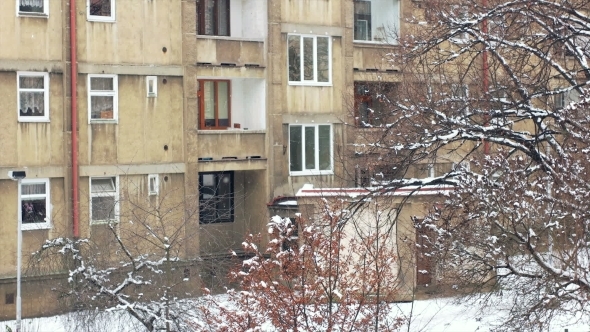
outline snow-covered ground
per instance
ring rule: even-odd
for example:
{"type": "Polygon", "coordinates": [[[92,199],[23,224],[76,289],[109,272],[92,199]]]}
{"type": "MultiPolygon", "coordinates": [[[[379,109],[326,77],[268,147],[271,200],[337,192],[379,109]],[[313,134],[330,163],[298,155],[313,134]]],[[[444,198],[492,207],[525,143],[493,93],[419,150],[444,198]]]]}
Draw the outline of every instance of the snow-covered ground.
{"type": "MultiPolygon", "coordinates": [[[[508,314],[500,308],[492,307],[482,309],[470,304],[460,303],[454,298],[443,298],[441,299],[418,300],[413,303],[400,303],[395,305],[399,315],[404,315],[410,323],[410,331],[444,331],[448,332],[473,331],[489,331],[494,328],[502,327],[498,325],[503,321],[502,316],[508,314]]],[[[24,319],[22,332],[50,332],[115,331],[126,332],[145,331],[141,326],[135,326],[136,322],[130,317],[115,313],[109,313],[95,322],[87,322],[80,326],[80,319],[76,320],[72,313],[50,317],[28,319],[24,319]]],[[[568,332],[588,332],[590,327],[557,319],[548,331],[564,332],[566,328],[568,332]]],[[[6,325],[15,332],[15,321],[0,322],[0,331],[6,331],[6,325]]],[[[407,326],[402,327],[402,331],[408,331],[407,326]]]]}

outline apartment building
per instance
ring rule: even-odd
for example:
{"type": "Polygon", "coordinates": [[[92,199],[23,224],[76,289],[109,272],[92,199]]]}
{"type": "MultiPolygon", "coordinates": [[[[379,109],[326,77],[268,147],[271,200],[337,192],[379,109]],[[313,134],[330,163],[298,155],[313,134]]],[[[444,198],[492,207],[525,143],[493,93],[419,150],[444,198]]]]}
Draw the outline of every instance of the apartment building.
{"type": "MultiPolygon", "coordinates": [[[[173,207],[181,211],[165,222],[180,229],[186,235],[179,257],[188,261],[199,256],[224,256],[230,248],[238,250],[245,234],[265,231],[269,213],[289,216],[299,210],[288,203],[305,185],[317,188],[348,188],[358,185],[377,169],[360,168],[349,157],[359,132],[383,121],[378,112],[368,112],[379,105],[374,86],[394,93],[400,73],[383,59],[384,52],[396,44],[396,33],[404,28],[400,18],[414,10],[414,3],[404,0],[78,0],[72,2],[47,0],[8,0],[0,2],[0,108],[5,116],[0,125],[0,241],[5,244],[0,256],[0,317],[14,317],[17,223],[22,220],[24,267],[29,263],[28,254],[38,249],[44,241],[58,237],[105,238],[108,224],[116,223],[120,229],[133,228],[134,208],[140,205],[149,208],[173,207]],[[15,170],[26,170],[26,178],[19,185],[6,174],[15,170]]],[[[27,276],[26,270],[23,292],[23,317],[53,313],[55,296],[45,284],[65,271],[55,271],[27,276]]],[[[414,273],[407,278],[413,284],[414,273]]]]}

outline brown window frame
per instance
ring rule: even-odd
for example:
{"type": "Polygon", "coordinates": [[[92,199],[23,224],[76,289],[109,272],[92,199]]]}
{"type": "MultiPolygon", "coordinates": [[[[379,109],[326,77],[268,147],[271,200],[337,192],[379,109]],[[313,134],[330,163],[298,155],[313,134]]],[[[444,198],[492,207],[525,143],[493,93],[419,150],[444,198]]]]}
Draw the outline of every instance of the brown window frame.
{"type": "Polygon", "coordinates": [[[199,89],[198,93],[199,103],[199,129],[210,130],[221,129],[225,129],[230,128],[232,124],[231,117],[231,98],[232,94],[231,89],[231,80],[220,80],[206,79],[204,80],[199,80],[199,89]],[[206,82],[214,82],[214,96],[215,100],[214,104],[214,112],[215,126],[206,126],[205,109],[204,86],[206,82]],[[218,83],[221,82],[227,82],[228,88],[227,95],[228,103],[228,126],[223,126],[219,125],[219,116],[218,111],[219,107],[219,94],[218,83]]]}
{"type": "Polygon", "coordinates": [[[227,24],[226,28],[227,34],[223,34],[223,35],[219,33],[219,17],[218,17],[220,1],[216,0],[197,0],[197,35],[222,36],[231,36],[231,25],[230,0],[226,0],[226,6],[225,11],[227,14],[227,24]],[[213,33],[209,34],[206,33],[205,20],[205,12],[204,8],[206,4],[206,1],[213,1],[214,5],[213,14],[214,12],[213,21],[213,28],[212,26],[213,33]]]}

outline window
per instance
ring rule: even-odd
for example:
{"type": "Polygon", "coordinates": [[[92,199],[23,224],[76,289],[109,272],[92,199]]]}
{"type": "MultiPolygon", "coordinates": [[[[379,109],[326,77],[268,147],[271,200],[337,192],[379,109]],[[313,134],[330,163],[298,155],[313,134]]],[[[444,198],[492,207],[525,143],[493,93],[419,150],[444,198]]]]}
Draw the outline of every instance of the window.
{"type": "Polygon", "coordinates": [[[233,222],[234,216],[233,191],[234,187],[233,178],[233,172],[218,172],[216,173],[199,173],[199,219],[200,223],[212,223],[233,222]]]}
{"type": "Polygon", "coordinates": [[[49,121],[49,77],[48,73],[30,72],[17,72],[17,85],[18,120],[20,122],[45,122],[49,121]]]}
{"type": "Polygon", "coordinates": [[[23,230],[40,229],[50,228],[50,200],[49,179],[23,179],[21,182],[21,196],[18,203],[21,205],[21,219],[22,223],[21,228],[23,230]]]}
{"type": "Polygon", "coordinates": [[[331,38],[327,37],[308,35],[288,35],[288,74],[289,83],[295,85],[331,85],[331,38]]]}
{"type": "Polygon", "coordinates": [[[89,90],[88,94],[89,116],[89,122],[112,122],[118,120],[118,84],[117,75],[88,75],[88,84],[89,90]]]}
{"type": "Polygon", "coordinates": [[[31,15],[48,16],[48,0],[16,0],[17,3],[18,15],[31,15]]]}
{"type": "Polygon", "coordinates": [[[394,96],[396,85],[391,83],[369,82],[354,82],[355,96],[355,108],[356,112],[355,116],[357,125],[361,127],[371,127],[383,125],[385,124],[391,109],[391,101],[394,96]]]}
{"type": "Polygon", "coordinates": [[[354,41],[379,42],[383,42],[394,43],[396,37],[399,33],[399,0],[354,0],[354,41]]]}
{"type": "Polygon", "coordinates": [[[226,80],[199,80],[199,95],[200,119],[199,129],[225,129],[231,126],[231,100],[230,81],[226,80]]]}
{"type": "Polygon", "coordinates": [[[357,187],[369,187],[380,186],[389,184],[392,180],[399,179],[399,175],[400,171],[396,167],[392,165],[382,164],[373,164],[368,167],[363,169],[359,169],[357,175],[356,181],[357,187]]]}
{"type": "Polygon", "coordinates": [[[147,76],[146,79],[146,85],[147,97],[157,97],[157,76],[147,76]]]}
{"type": "Polygon", "coordinates": [[[148,176],[148,195],[152,196],[153,195],[158,195],[159,191],[159,178],[158,174],[151,174],[149,175],[148,176]]]}
{"type": "Polygon", "coordinates": [[[290,162],[290,175],[328,174],[332,174],[332,134],[331,125],[290,125],[289,130],[290,162]]]}
{"type": "Polygon", "coordinates": [[[451,110],[459,112],[464,114],[468,113],[469,109],[469,101],[468,99],[469,95],[468,86],[461,84],[451,84],[451,100],[452,106],[451,110]]]}
{"type": "Polygon", "coordinates": [[[115,0],[87,0],[87,16],[88,20],[93,21],[115,22],[115,0]]]}
{"type": "Polygon", "coordinates": [[[230,36],[230,0],[197,0],[197,7],[198,34],[201,35],[226,36],[230,36]]]}
{"type": "Polygon", "coordinates": [[[100,223],[117,222],[118,220],[119,205],[118,178],[116,177],[94,177],[90,179],[90,196],[91,194],[90,211],[91,223],[100,223]]]}

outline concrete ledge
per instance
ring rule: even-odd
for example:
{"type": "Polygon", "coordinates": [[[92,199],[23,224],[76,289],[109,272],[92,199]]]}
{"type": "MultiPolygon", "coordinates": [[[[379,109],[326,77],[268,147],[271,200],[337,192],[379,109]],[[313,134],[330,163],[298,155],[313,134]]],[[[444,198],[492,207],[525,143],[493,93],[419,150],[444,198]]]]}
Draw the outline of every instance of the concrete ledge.
{"type": "Polygon", "coordinates": [[[6,71],[10,72],[19,71],[34,71],[54,73],[64,73],[64,64],[62,61],[58,61],[52,60],[53,61],[25,60],[9,60],[3,59],[0,63],[0,71],[6,71]]]}
{"type": "Polygon", "coordinates": [[[290,23],[281,23],[281,33],[288,33],[307,34],[333,36],[344,36],[344,28],[335,26],[309,25],[290,23]]]}
{"type": "Polygon", "coordinates": [[[267,158],[262,158],[260,159],[235,159],[221,160],[203,161],[199,161],[198,166],[199,172],[206,172],[229,171],[236,171],[259,170],[263,170],[267,169],[267,158]]]}
{"type": "Polygon", "coordinates": [[[80,166],[80,170],[79,172],[80,176],[94,176],[117,175],[153,174],[178,173],[185,173],[186,168],[184,163],[170,163],[168,164],[130,164],[108,165],[88,165],[80,166]]]}
{"type": "Polygon", "coordinates": [[[82,63],[78,63],[78,69],[79,73],[86,74],[109,74],[132,75],[139,75],[176,76],[183,76],[184,71],[182,65],[144,65],[122,64],[104,64],[82,63]]]}
{"type": "Polygon", "coordinates": [[[10,179],[7,172],[12,171],[22,170],[26,171],[26,179],[37,178],[61,178],[65,177],[65,167],[61,166],[47,166],[17,167],[19,166],[9,167],[4,166],[0,168],[0,180],[10,179]]]}

